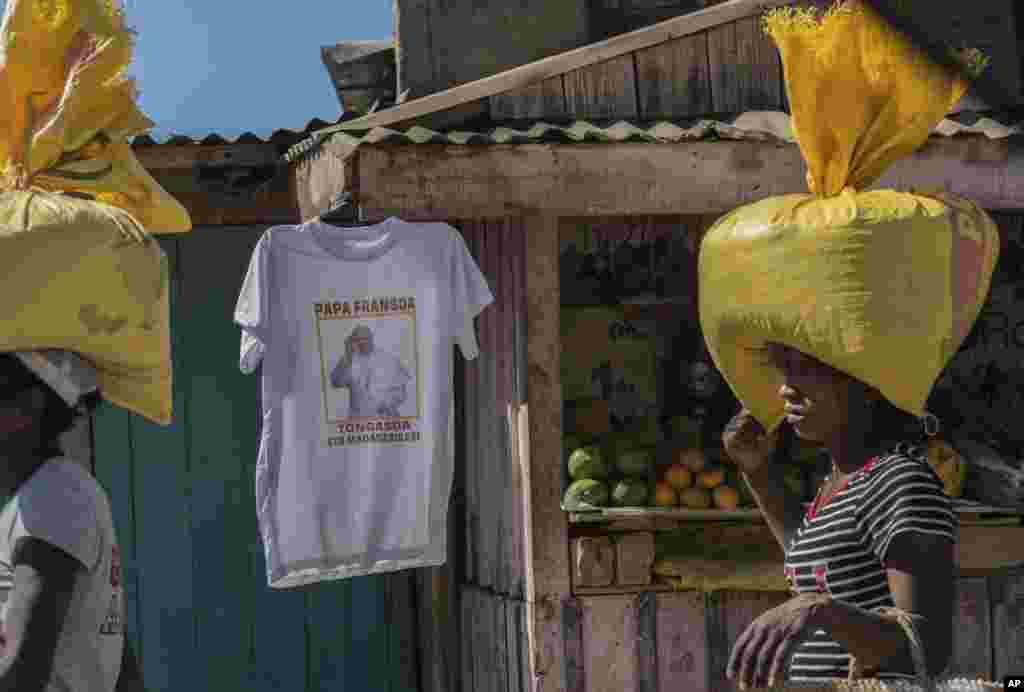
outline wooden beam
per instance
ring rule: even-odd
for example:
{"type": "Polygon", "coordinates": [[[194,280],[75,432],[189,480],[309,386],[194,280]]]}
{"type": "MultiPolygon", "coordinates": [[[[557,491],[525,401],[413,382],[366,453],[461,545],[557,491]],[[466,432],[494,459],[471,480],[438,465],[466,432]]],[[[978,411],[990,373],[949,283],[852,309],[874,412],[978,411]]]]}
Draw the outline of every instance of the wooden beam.
{"type": "Polygon", "coordinates": [[[526,273],[528,364],[527,404],[519,409],[520,458],[522,465],[525,543],[527,620],[530,651],[530,692],[560,692],[566,689],[564,665],[563,611],[571,597],[570,582],[568,524],[560,505],[562,474],[560,464],[551,462],[562,457],[560,352],[559,332],[558,218],[551,215],[531,214],[526,217],[526,273]]]}
{"type": "MultiPolygon", "coordinates": [[[[722,213],[769,196],[806,192],[805,165],[796,145],[753,141],[704,141],[666,144],[549,144],[474,146],[374,145],[359,149],[361,200],[369,216],[395,215],[412,219],[503,217],[531,212],[567,216],[722,213]]],[[[1009,142],[985,142],[980,156],[969,138],[933,139],[922,151],[894,165],[875,187],[902,189],[944,189],[967,197],[989,209],[1024,210],[1024,155],[1011,152],[1009,142]]]]}
{"type": "Polygon", "coordinates": [[[731,0],[695,12],[671,19],[596,43],[526,64],[491,76],[419,98],[386,110],[349,121],[339,126],[343,131],[366,130],[412,120],[470,102],[492,97],[504,92],[529,86],[544,80],[685,36],[695,34],[723,24],[759,14],[768,8],[790,4],[794,0],[731,0]]]}
{"type": "Polygon", "coordinates": [[[270,143],[254,143],[248,144],[204,145],[200,144],[168,145],[155,145],[134,147],[133,152],[144,168],[152,172],[179,169],[192,169],[198,165],[254,167],[276,164],[279,159],[276,147],[270,143]]]}
{"type": "Polygon", "coordinates": [[[355,166],[358,160],[353,154],[355,147],[342,141],[342,138],[333,138],[323,144],[320,150],[290,167],[300,217],[303,222],[311,219],[327,209],[331,199],[337,193],[353,189],[357,182],[355,175],[355,166]]]}

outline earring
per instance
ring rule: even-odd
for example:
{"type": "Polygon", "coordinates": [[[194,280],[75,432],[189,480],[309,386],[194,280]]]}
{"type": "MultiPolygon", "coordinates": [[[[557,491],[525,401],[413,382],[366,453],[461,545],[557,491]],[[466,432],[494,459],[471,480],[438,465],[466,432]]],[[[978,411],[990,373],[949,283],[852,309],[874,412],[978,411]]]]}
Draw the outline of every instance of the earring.
{"type": "Polygon", "coordinates": [[[920,419],[923,425],[925,435],[930,438],[936,437],[940,430],[940,420],[935,415],[930,412],[926,411],[923,417],[920,419]]]}

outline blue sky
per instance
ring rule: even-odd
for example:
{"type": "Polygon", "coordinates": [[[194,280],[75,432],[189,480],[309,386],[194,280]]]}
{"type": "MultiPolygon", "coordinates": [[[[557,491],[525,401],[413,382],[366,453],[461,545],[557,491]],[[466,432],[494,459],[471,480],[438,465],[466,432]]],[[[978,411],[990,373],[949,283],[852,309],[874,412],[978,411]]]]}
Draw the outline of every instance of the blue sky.
{"type": "Polygon", "coordinates": [[[313,117],[334,121],[340,114],[340,107],[320,57],[319,47],[345,40],[389,39],[392,31],[391,0],[184,0],[122,0],[131,26],[138,32],[135,56],[130,72],[140,86],[142,110],[158,124],[153,133],[160,138],[170,133],[200,136],[215,132],[232,138],[248,130],[265,137],[277,128],[300,129],[313,117]]]}
{"type": "Polygon", "coordinates": [[[123,0],[130,24],[138,31],[135,59],[130,70],[141,90],[141,104],[145,113],[157,123],[156,136],[172,133],[199,137],[212,132],[234,137],[248,130],[265,137],[277,128],[302,129],[313,116],[330,121],[340,116],[340,107],[320,57],[320,47],[345,40],[384,39],[392,37],[391,0],[288,0],[282,3],[263,0],[123,0]]]}

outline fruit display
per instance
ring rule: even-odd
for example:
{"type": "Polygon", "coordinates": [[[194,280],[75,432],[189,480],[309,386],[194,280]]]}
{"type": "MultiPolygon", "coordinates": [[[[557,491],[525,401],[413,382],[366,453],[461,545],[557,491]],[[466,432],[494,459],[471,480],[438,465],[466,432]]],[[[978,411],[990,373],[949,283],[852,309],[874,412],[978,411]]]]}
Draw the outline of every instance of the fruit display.
{"type": "Polygon", "coordinates": [[[617,482],[612,492],[612,502],[615,506],[624,507],[642,507],[647,505],[648,495],[648,484],[646,480],[633,478],[625,478],[617,482]]]}
{"type": "Polygon", "coordinates": [[[655,507],[676,507],[679,502],[678,492],[669,482],[661,481],[655,484],[655,490],[653,499],[655,507]]]}
{"type": "Polygon", "coordinates": [[[646,478],[654,465],[654,454],[653,450],[647,449],[635,449],[622,452],[616,456],[615,463],[616,467],[623,475],[631,477],[646,478]]]}
{"type": "Polygon", "coordinates": [[[928,441],[927,450],[927,458],[931,466],[942,483],[944,491],[951,498],[961,497],[964,482],[967,476],[968,466],[956,449],[946,441],[937,438],[933,438],[928,441]]]}
{"type": "Polygon", "coordinates": [[[568,462],[568,469],[570,477],[574,480],[595,479],[603,479],[608,477],[610,468],[600,447],[593,445],[575,449],[570,455],[568,462]]]}
{"type": "Polygon", "coordinates": [[[705,489],[697,487],[691,487],[681,492],[679,496],[681,506],[690,509],[707,509],[711,507],[712,503],[711,493],[705,489]]]}
{"type": "Polygon", "coordinates": [[[564,508],[570,511],[585,511],[608,506],[611,496],[608,485],[602,481],[594,479],[581,479],[573,482],[566,491],[563,503],[564,508]]]}

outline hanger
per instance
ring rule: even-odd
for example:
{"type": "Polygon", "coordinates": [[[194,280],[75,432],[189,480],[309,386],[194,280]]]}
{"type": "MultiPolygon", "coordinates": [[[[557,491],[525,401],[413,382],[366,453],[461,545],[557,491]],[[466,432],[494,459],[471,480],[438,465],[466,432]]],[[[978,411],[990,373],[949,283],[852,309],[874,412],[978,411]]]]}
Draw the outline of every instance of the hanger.
{"type": "Polygon", "coordinates": [[[366,222],[362,208],[355,203],[353,194],[349,191],[344,191],[333,196],[328,210],[319,216],[320,222],[341,228],[356,228],[371,225],[366,222]]]}

